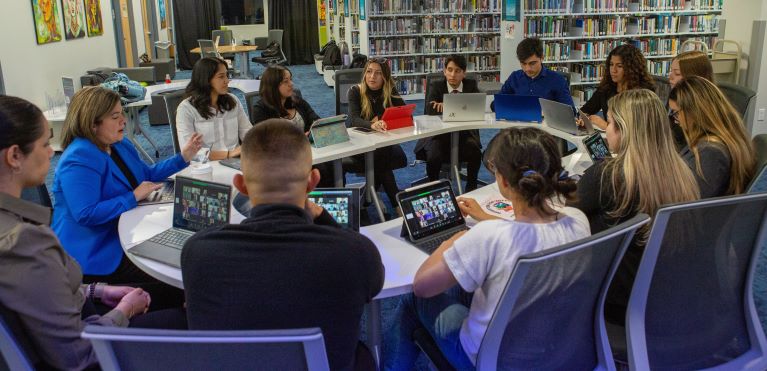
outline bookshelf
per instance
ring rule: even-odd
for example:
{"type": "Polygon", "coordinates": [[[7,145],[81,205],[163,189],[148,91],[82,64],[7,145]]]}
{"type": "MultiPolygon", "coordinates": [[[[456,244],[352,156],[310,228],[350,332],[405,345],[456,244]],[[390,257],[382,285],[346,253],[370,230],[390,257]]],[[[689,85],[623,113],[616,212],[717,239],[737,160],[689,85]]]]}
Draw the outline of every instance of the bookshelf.
{"type": "MultiPolygon", "coordinates": [[[[468,63],[467,72],[475,73],[479,80],[500,81],[500,34],[501,0],[365,0],[367,19],[362,21],[357,17],[359,28],[359,51],[371,57],[384,57],[388,59],[399,91],[407,99],[424,99],[426,74],[442,71],[447,56],[453,54],[465,54],[468,63]]],[[[359,0],[351,0],[350,15],[359,14],[359,0]]]]}
{"type": "Polygon", "coordinates": [[[650,74],[667,76],[671,60],[678,52],[682,42],[689,39],[700,40],[712,47],[719,33],[718,20],[722,12],[723,0],[522,0],[524,37],[539,37],[544,43],[544,65],[548,68],[570,73],[571,92],[577,103],[589,99],[605,72],[604,61],[609,52],[615,47],[624,43],[631,43],[642,51],[646,58],[650,74]]]}

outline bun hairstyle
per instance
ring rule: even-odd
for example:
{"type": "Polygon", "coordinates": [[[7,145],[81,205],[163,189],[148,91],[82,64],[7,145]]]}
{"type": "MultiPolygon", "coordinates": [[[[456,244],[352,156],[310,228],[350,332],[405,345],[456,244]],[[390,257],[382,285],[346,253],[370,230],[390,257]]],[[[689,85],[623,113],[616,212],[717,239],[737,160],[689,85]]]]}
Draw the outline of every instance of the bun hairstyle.
{"type": "Polygon", "coordinates": [[[561,155],[554,137],[545,131],[535,128],[509,128],[501,131],[491,141],[484,155],[485,166],[492,171],[500,174],[526,201],[528,205],[542,211],[546,202],[554,196],[572,199],[576,190],[576,182],[571,179],[561,165],[561,155]]]}

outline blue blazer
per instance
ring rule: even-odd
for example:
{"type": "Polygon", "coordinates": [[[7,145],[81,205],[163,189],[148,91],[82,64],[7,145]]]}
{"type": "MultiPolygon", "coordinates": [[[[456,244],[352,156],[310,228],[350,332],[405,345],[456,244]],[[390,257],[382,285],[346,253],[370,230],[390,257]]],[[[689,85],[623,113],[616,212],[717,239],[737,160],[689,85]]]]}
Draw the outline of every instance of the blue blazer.
{"type": "MultiPolygon", "coordinates": [[[[121,261],[123,253],[118,234],[118,220],[122,213],[136,207],[137,203],[133,194],[133,189],[122,172],[106,152],[101,150],[89,140],[84,138],[76,138],[66,149],[59,160],[52,189],[54,197],[54,210],[52,227],[65,249],[81,265],[83,273],[89,275],[107,275],[113,273],[121,261]]],[[[180,154],[150,166],[141,160],[137,151],[129,140],[126,138],[112,145],[112,150],[117,151],[138,182],[149,181],[158,182],[185,168],[187,164],[180,154]]]]}

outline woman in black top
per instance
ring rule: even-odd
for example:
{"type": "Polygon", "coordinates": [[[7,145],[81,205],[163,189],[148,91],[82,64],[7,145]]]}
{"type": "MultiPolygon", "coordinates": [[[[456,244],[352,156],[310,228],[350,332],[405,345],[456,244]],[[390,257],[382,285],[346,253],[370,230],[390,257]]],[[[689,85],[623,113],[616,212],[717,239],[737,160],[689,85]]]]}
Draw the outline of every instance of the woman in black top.
{"type": "MultiPolygon", "coordinates": [[[[386,60],[374,58],[368,60],[364,68],[364,74],[361,83],[351,87],[348,92],[349,110],[349,117],[352,127],[363,127],[384,133],[387,129],[387,123],[381,119],[386,107],[405,105],[404,100],[400,97],[392,79],[390,67],[386,60]]],[[[399,144],[374,150],[375,176],[376,183],[382,185],[391,203],[395,205],[396,195],[399,191],[394,175],[393,170],[406,166],[407,159],[399,144]]]]}
{"type": "Polygon", "coordinates": [[[640,50],[629,44],[623,44],[613,49],[609,54],[605,62],[606,70],[597,89],[581,110],[589,116],[591,121],[598,127],[604,130],[607,126],[606,117],[608,110],[608,101],[616,94],[627,90],[641,88],[654,90],[654,84],[646,66],[646,61],[640,50]],[[604,114],[604,118],[597,115],[600,111],[604,114]]]}
{"type": "MultiPolygon", "coordinates": [[[[276,65],[266,68],[261,77],[259,91],[260,99],[252,108],[254,126],[265,120],[275,118],[283,118],[288,120],[307,134],[313,122],[320,119],[308,102],[293,90],[292,73],[285,67],[276,65]]],[[[330,163],[324,163],[313,166],[320,171],[321,177],[319,187],[334,187],[333,169],[330,163]]]]}

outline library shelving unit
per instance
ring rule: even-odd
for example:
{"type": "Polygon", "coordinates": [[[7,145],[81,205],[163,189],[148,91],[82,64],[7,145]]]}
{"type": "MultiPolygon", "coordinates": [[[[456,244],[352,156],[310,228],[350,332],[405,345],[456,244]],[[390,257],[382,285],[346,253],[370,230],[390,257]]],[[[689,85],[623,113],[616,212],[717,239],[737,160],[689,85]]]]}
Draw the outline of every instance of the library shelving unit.
{"type": "Polygon", "coordinates": [[[723,0],[523,0],[523,24],[525,37],[539,37],[544,43],[544,63],[548,68],[570,73],[571,93],[576,101],[584,101],[590,97],[605,72],[604,60],[611,49],[623,43],[631,43],[640,49],[646,57],[650,73],[664,76],[668,74],[671,59],[677,54],[682,43],[687,40],[699,40],[712,47],[719,33],[718,19],[722,12],[723,0]]]}
{"type": "Polygon", "coordinates": [[[367,19],[359,21],[360,51],[370,57],[384,57],[388,59],[400,93],[407,99],[422,99],[425,91],[425,79],[427,74],[441,71],[446,57],[451,54],[465,54],[468,64],[467,72],[475,73],[480,80],[498,81],[500,72],[500,30],[501,0],[366,0],[367,19]]]}
{"type": "Polygon", "coordinates": [[[325,2],[326,15],[327,29],[327,39],[330,40],[336,39],[337,32],[337,24],[336,5],[336,0],[324,0],[325,2]]]}
{"type": "Polygon", "coordinates": [[[345,18],[346,26],[346,32],[345,39],[351,49],[352,55],[360,52],[360,27],[359,4],[359,0],[346,0],[348,3],[348,13],[345,18]]]}

